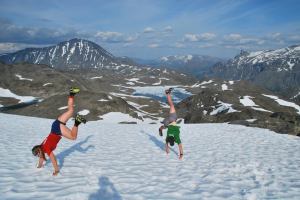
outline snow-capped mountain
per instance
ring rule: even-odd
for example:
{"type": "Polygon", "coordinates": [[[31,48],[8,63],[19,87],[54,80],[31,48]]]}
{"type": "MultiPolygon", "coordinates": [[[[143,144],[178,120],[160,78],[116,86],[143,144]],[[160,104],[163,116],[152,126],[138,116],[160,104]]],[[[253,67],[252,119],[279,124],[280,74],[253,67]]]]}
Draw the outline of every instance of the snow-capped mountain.
{"type": "Polygon", "coordinates": [[[300,98],[299,94],[300,90],[300,73],[299,75],[300,67],[300,45],[295,45],[297,46],[292,46],[275,50],[269,50],[253,52],[249,52],[243,51],[233,59],[230,60],[226,63],[219,63],[212,67],[210,71],[209,76],[215,77],[219,77],[231,80],[249,80],[266,88],[272,91],[277,92],[281,94],[290,98],[296,99],[296,101],[300,102],[300,98]]]}
{"type": "Polygon", "coordinates": [[[74,38],[68,41],[62,42],[56,45],[42,48],[29,48],[12,53],[7,54],[0,56],[0,60],[1,60],[8,64],[24,62],[35,64],[45,64],[50,66],[54,68],[102,68],[107,67],[114,68],[118,65],[127,63],[120,60],[107,51],[97,44],[87,40],[79,39],[74,38]]]}
{"type": "Polygon", "coordinates": [[[223,62],[225,60],[215,57],[214,57],[203,55],[173,55],[171,56],[164,56],[158,59],[154,60],[147,60],[135,59],[136,62],[141,64],[160,67],[167,67],[173,69],[174,69],[187,73],[191,74],[199,78],[202,78],[204,73],[208,72],[209,68],[213,66],[215,64],[219,62],[223,62]]]}

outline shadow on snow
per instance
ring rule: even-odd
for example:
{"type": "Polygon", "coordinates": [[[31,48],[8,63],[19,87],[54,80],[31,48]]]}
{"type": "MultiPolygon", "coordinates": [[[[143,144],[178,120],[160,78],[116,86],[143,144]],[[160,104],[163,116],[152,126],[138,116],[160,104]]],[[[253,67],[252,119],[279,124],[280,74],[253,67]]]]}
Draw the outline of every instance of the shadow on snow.
{"type": "MultiPolygon", "coordinates": [[[[154,136],[150,134],[143,131],[140,132],[147,134],[145,135],[148,135],[149,139],[150,140],[158,147],[163,151],[165,152],[165,143],[159,140],[154,136]]],[[[178,157],[178,154],[172,147],[168,148],[171,150],[169,151],[173,151],[178,157]]]]}
{"type": "MultiPolygon", "coordinates": [[[[88,136],[87,136],[85,140],[82,141],[77,143],[69,148],[61,152],[56,156],[58,161],[61,169],[63,167],[65,158],[72,154],[73,153],[77,151],[81,153],[86,153],[90,148],[94,148],[94,146],[92,145],[90,145],[84,148],[84,147],[81,146],[88,142],[88,140],[93,136],[92,135],[88,136]]],[[[49,160],[46,162],[50,162],[49,160]]]]}
{"type": "Polygon", "coordinates": [[[122,198],[119,193],[114,186],[114,184],[110,181],[108,177],[104,176],[101,176],[99,179],[99,188],[97,192],[92,194],[89,196],[89,200],[122,200],[122,198]]]}

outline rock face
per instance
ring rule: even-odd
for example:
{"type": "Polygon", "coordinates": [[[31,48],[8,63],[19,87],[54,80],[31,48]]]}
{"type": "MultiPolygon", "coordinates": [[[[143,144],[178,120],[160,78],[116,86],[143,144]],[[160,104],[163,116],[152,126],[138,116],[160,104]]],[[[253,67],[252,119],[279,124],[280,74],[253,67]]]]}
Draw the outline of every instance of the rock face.
{"type": "Polygon", "coordinates": [[[248,82],[242,81],[235,81],[226,82],[215,80],[211,82],[207,81],[195,88],[197,94],[190,97],[177,104],[177,108],[179,116],[185,119],[185,123],[219,123],[224,122],[271,129],[277,132],[298,135],[300,130],[300,107],[293,103],[289,104],[287,102],[279,104],[276,100],[274,96],[270,95],[270,91],[255,86],[248,82]]]}
{"type": "Polygon", "coordinates": [[[285,48],[274,50],[263,51],[253,52],[249,52],[243,51],[233,59],[228,61],[227,63],[219,63],[212,67],[208,75],[212,77],[217,77],[229,80],[248,80],[265,88],[279,94],[291,99],[299,104],[300,102],[300,45],[296,46],[292,46],[285,48]]]}

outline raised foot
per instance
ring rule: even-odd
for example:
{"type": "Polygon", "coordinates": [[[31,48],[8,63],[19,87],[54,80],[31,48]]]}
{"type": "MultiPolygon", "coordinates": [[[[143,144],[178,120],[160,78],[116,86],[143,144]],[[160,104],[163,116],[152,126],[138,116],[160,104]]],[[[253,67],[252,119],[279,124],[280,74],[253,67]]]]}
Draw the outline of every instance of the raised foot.
{"type": "Polygon", "coordinates": [[[165,89],[165,93],[168,95],[169,94],[171,94],[171,93],[173,89],[174,88],[170,88],[166,90],[165,89]]]}
{"type": "Polygon", "coordinates": [[[75,118],[75,121],[79,123],[84,123],[85,124],[86,123],[86,119],[81,115],[77,114],[75,118]]]}
{"type": "Polygon", "coordinates": [[[76,87],[72,87],[71,89],[70,87],[70,95],[74,95],[73,96],[78,93],[80,92],[80,88],[76,87]]]}

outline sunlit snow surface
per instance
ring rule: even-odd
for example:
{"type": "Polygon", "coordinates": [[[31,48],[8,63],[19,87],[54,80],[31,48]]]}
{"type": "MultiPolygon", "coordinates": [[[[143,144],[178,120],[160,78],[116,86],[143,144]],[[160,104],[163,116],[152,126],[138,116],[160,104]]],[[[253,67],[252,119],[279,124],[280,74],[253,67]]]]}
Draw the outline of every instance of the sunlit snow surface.
{"type": "MultiPolygon", "coordinates": [[[[82,200],[107,199],[126,199],[130,200],[151,199],[231,199],[245,199],[250,200],[271,199],[298,200],[300,195],[300,137],[279,134],[263,129],[224,124],[201,124],[181,125],[181,137],[184,147],[184,160],[179,160],[177,154],[178,150],[175,146],[168,156],[164,151],[164,139],[158,135],[158,125],[141,124],[135,125],[107,124],[100,121],[90,122],[79,127],[79,134],[76,141],[71,141],[63,138],[55,151],[59,163],[61,167],[61,173],[56,177],[51,176],[52,166],[49,161],[43,169],[34,168],[37,160],[30,152],[33,145],[41,143],[49,132],[52,120],[10,115],[0,114],[0,158],[0,199],[6,200],[11,199],[30,200],[41,199],[45,200],[62,199],[82,200]]],[[[68,126],[72,125],[74,121],[69,121],[68,126]]]]}

